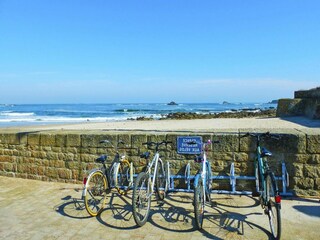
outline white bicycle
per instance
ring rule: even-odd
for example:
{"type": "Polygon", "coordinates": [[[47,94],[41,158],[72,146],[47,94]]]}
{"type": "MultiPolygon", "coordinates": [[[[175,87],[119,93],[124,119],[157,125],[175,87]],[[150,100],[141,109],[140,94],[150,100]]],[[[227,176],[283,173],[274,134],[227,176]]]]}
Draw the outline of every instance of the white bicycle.
{"type": "MultiPolygon", "coordinates": [[[[132,202],[134,220],[138,226],[143,226],[146,222],[150,213],[151,197],[153,193],[155,188],[157,196],[159,200],[163,200],[168,189],[168,182],[166,176],[163,162],[159,155],[159,147],[162,145],[166,145],[173,142],[163,141],[161,142],[149,142],[145,143],[148,147],[155,146],[155,153],[154,157],[152,161],[148,163],[147,167],[145,172],[141,172],[137,177],[134,182],[132,202]]],[[[141,157],[147,159],[149,158],[150,154],[148,151],[140,156],[141,157]]]]}

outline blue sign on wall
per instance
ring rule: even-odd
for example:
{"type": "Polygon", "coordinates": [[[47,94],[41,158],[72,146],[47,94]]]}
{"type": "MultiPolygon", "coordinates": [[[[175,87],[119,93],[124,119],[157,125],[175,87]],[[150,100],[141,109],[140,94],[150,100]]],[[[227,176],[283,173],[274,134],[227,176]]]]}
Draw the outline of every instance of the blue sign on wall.
{"type": "Polygon", "coordinates": [[[178,137],[177,138],[177,152],[180,154],[199,154],[201,153],[202,141],[202,137],[198,136],[180,136],[178,137]]]}

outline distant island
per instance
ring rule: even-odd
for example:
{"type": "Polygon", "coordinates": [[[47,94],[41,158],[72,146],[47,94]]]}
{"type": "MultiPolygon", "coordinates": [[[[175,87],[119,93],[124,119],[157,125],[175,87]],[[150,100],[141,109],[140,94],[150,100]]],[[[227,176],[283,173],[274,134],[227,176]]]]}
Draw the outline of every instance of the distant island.
{"type": "Polygon", "coordinates": [[[176,102],[172,101],[167,104],[168,105],[178,105],[176,102]]]}

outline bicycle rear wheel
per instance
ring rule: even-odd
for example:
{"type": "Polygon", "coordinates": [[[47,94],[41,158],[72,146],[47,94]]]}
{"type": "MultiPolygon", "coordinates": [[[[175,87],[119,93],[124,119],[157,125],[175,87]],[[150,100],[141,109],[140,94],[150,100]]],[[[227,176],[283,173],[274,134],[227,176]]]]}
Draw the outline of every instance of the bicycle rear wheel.
{"type": "Polygon", "coordinates": [[[195,224],[197,229],[202,229],[203,221],[204,217],[204,213],[205,201],[203,189],[203,183],[200,175],[198,175],[198,183],[194,188],[194,204],[195,220],[195,224]]]}
{"type": "Polygon", "coordinates": [[[156,177],[156,181],[155,182],[157,195],[159,200],[163,200],[165,196],[166,188],[166,177],[162,161],[158,161],[156,177]]]}
{"type": "Polygon", "coordinates": [[[278,198],[278,192],[274,175],[272,172],[269,172],[266,177],[266,191],[267,209],[266,209],[268,217],[272,235],[274,239],[280,239],[281,233],[281,220],[280,207],[280,203],[277,203],[276,198],[278,198]]]}
{"type": "Polygon", "coordinates": [[[149,176],[145,172],[141,172],[136,179],[134,184],[132,202],[134,220],[138,226],[143,226],[146,222],[148,218],[150,212],[151,196],[152,191],[151,191],[150,187],[149,176]]]}
{"type": "Polygon", "coordinates": [[[126,194],[130,187],[130,164],[127,160],[123,160],[118,164],[115,174],[115,185],[118,192],[122,195],[126,194]]]}
{"type": "Polygon", "coordinates": [[[84,196],[85,207],[88,213],[92,216],[97,216],[103,209],[105,204],[107,185],[107,180],[103,173],[101,171],[97,171],[88,177],[85,189],[85,198],[84,196]]]}

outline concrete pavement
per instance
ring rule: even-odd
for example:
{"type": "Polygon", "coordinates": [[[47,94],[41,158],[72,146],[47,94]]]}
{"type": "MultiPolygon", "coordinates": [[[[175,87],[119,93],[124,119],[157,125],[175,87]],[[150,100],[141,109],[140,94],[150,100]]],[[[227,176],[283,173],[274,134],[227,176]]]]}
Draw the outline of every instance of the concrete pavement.
{"type": "MultiPolygon", "coordinates": [[[[127,196],[121,197],[114,191],[108,200],[109,204],[98,218],[88,216],[81,198],[81,185],[48,182],[4,177],[0,176],[0,239],[127,239],[150,239],[154,240],[175,239],[191,240],[202,239],[270,239],[268,220],[256,199],[248,196],[212,195],[218,204],[214,207],[207,206],[203,230],[199,231],[194,228],[194,218],[192,202],[193,193],[170,193],[161,206],[154,200],[151,213],[147,224],[140,228],[136,227],[131,210],[131,191],[127,196]]],[[[319,239],[320,215],[320,204],[319,199],[286,198],[282,202],[282,239],[319,239]]]]}

